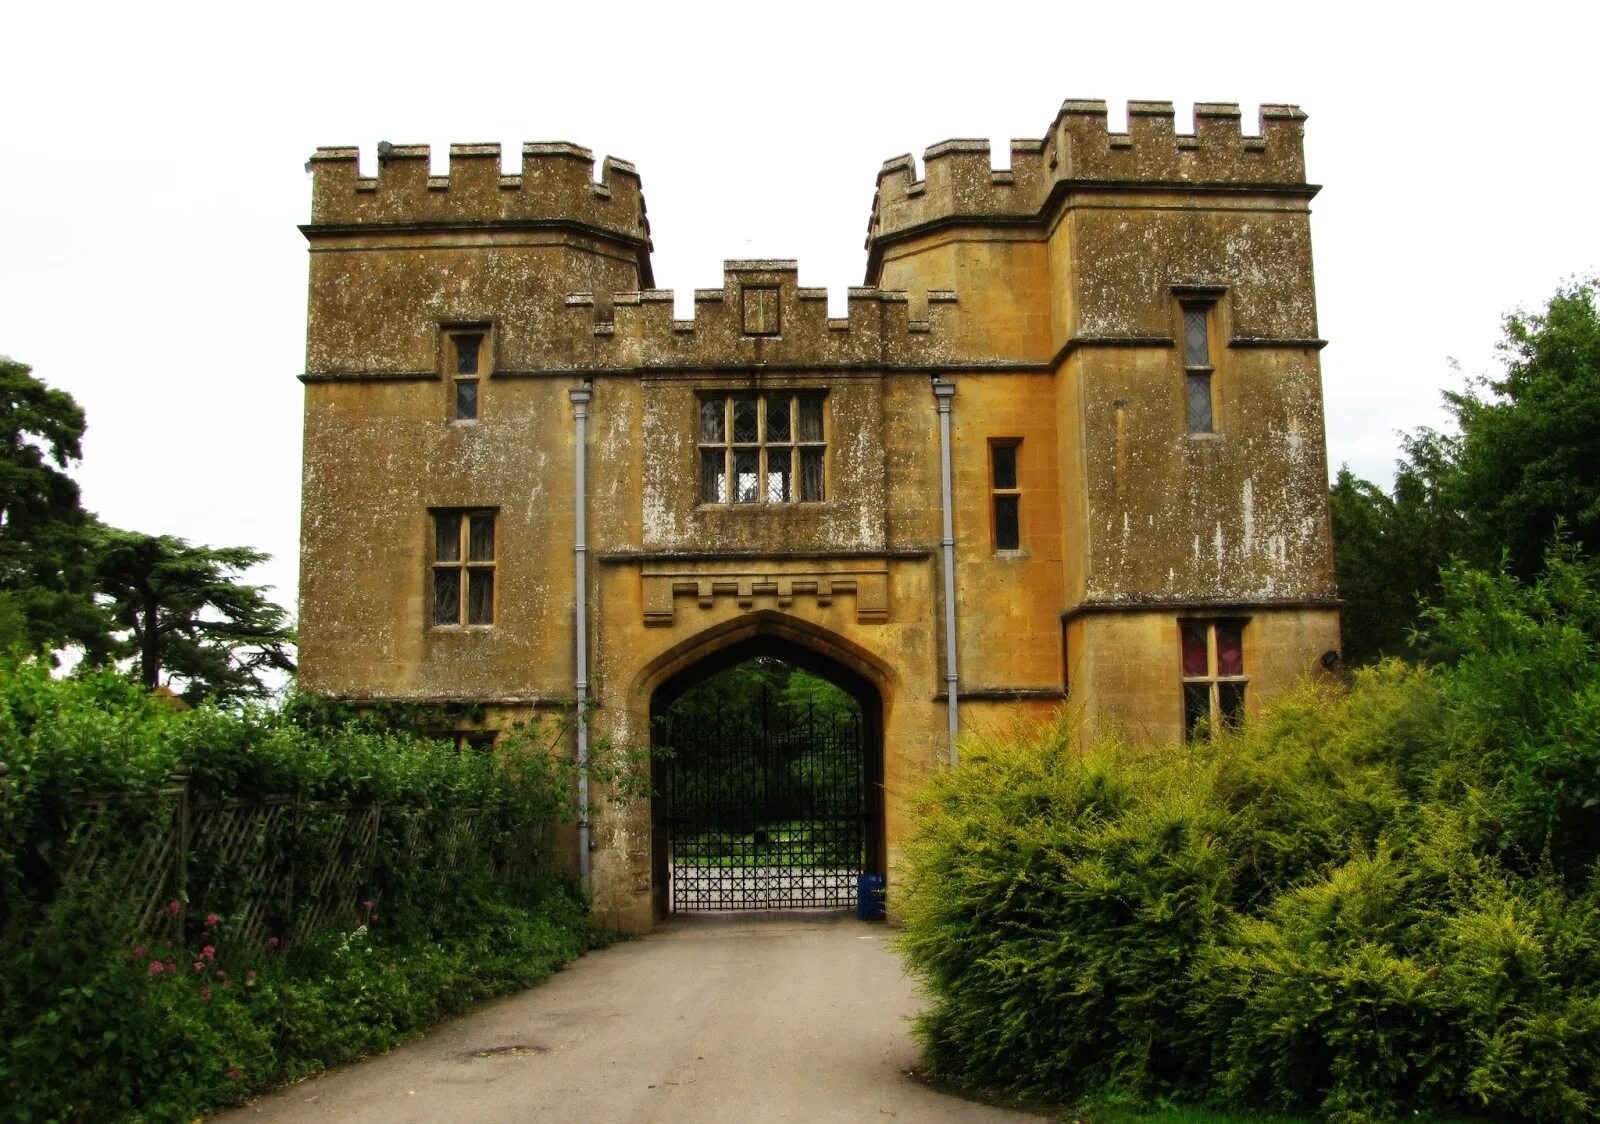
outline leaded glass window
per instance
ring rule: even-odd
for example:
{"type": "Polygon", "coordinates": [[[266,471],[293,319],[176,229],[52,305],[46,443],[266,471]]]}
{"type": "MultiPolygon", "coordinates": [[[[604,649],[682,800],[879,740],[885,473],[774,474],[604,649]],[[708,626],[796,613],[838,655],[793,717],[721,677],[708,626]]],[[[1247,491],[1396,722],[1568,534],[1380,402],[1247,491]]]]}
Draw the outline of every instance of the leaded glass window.
{"type": "Polygon", "coordinates": [[[735,503],[754,503],[758,497],[758,464],[759,452],[755,450],[735,449],[734,454],[735,503]]]}
{"type": "Polygon", "coordinates": [[[765,437],[768,442],[789,442],[792,430],[791,421],[792,395],[776,394],[765,397],[766,411],[766,430],[765,437]]]}
{"type": "Polygon", "coordinates": [[[1184,307],[1185,339],[1185,362],[1187,367],[1211,367],[1209,348],[1208,310],[1201,306],[1190,305],[1184,307]]]}
{"type": "Polygon", "coordinates": [[[738,443],[754,444],[758,441],[757,404],[755,399],[735,398],[733,402],[733,442],[738,443]]]}
{"type": "Polygon", "coordinates": [[[825,395],[818,392],[772,392],[760,394],[705,396],[699,402],[699,469],[698,498],[700,503],[769,504],[823,501],[826,491],[825,395]]]}
{"type": "Polygon", "coordinates": [[[700,439],[702,443],[722,444],[725,440],[725,402],[720,399],[707,399],[701,401],[701,424],[700,439]]]}
{"type": "Polygon", "coordinates": [[[434,603],[433,624],[441,626],[451,626],[460,624],[460,567],[436,567],[434,571],[434,603]]]}
{"type": "Polygon", "coordinates": [[[473,421],[478,419],[480,411],[480,384],[483,373],[485,336],[481,333],[453,333],[448,336],[449,350],[452,357],[448,368],[452,373],[452,385],[449,417],[457,421],[473,421]]]}
{"type": "Polygon", "coordinates": [[[728,501],[726,451],[719,449],[701,449],[701,472],[699,498],[701,503],[723,503],[728,501]]]}
{"type": "Polygon", "coordinates": [[[802,448],[800,452],[801,460],[801,489],[800,498],[802,502],[816,502],[824,499],[824,450],[820,448],[802,448]]]}
{"type": "Polygon", "coordinates": [[[825,440],[823,421],[823,396],[819,394],[801,395],[798,401],[799,409],[799,438],[801,442],[821,442],[825,440]]]}
{"type": "Polygon", "coordinates": [[[1184,304],[1182,308],[1183,318],[1183,346],[1186,380],[1187,431],[1192,434],[1213,433],[1214,427],[1212,395],[1213,367],[1211,329],[1213,305],[1207,304],[1184,304]]]}
{"type": "Polygon", "coordinates": [[[433,556],[431,562],[432,624],[437,627],[492,624],[494,620],[495,594],[496,516],[494,512],[446,510],[433,513],[433,556]]]}
{"type": "Polygon", "coordinates": [[[1212,376],[1210,372],[1190,372],[1186,375],[1187,389],[1188,430],[1191,433],[1209,433],[1214,432],[1212,409],[1211,382],[1212,376]]]}

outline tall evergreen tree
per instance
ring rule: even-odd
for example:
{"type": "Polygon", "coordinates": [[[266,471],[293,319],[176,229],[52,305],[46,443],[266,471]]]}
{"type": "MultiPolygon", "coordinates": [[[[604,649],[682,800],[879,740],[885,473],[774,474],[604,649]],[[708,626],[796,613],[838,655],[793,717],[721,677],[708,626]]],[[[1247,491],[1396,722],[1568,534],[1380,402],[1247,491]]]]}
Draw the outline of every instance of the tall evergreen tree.
{"type": "Polygon", "coordinates": [[[21,645],[31,650],[77,643],[94,652],[103,650],[106,640],[104,620],[94,603],[90,543],[91,518],[82,510],[78,486],[64,471],[81,457],[81,442],[85,427],[84,411],[69,393],[47,387],[23,364],[0,357],[0,646],[21,645]]]}
{"type": "Polygon", "coordinates": [[[179,538],[100,528],[95,578],[121,636],[119,655],[132,657],[134,669],[148,690],[176,681],[184,698],[192,702],[209,696],[223,701],[267,695],[272,687],[262,679],[270,671],[294,672],[293,635],[284,610],[269,600],[261,587],[241,583],[239,574],[269,557],[250,548],[194,546],[179,538]]]}

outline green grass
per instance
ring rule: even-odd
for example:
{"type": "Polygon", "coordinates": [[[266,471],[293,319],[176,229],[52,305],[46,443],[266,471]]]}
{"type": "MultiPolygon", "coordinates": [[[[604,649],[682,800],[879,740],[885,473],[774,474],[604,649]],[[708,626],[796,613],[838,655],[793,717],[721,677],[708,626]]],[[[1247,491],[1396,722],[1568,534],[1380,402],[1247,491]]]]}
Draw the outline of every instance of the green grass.
{"type": "MultiPolygon", "coordinates": [[[[1083,1113],[1068,1113],[1060,1119],[1080,1124],[1310,1124],[1312,1117],[1288,1116],[1265,1113],[1226,1112],[1201,1108],[1184,1107],[1142,1111],[1126,1109],[1101,1109],[1083,1113]]],[[[1466,1124],[1458,1118],[1446,1118],[1423,1116],[1416,1119],[1426,1124],[1466,1124]]]]}
{"type": "Polygon", "coordinates": [[[1307,1124],[1310,1118],[1294,1116],[1228,1112],[1185,1107],[1143,1111],[1127,1109],[1098,1109],[1091,1112],[1066,1114],[1062,1119],[1087,1124],[1307,1124]]]}

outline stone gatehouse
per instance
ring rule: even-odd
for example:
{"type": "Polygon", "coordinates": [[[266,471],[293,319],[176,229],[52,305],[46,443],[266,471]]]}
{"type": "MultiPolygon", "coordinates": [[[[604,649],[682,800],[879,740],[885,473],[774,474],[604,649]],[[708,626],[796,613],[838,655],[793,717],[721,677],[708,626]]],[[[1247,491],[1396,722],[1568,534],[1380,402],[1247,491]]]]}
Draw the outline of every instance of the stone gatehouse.
{"type": "MultiPolygon", "coordinates": [[[[1067,101],[1041,139],[1012,141],[1009,170],[993,170],[987,143],[954,139],[883,164],[872,203],[864,286],[849,290],[847,315],[831,318],[824,291],[800,287],[794,261],[728,261],[720,287],[695,290],[692,319],[675,319],[672,293],[653,288],[650,233],[636,169],[567,143],[528,143],[511,169],[497,145],[452,145],[447,176],[431,176],[426,147],[382,145],[377,176],[360,176],[355,148],[320,148],[312,159],[300,632],[302,687],[341,699],[479,703],[487,730],[590,691],[595,734],[642,744],[661,693],[752,653],[777,653],[845,684],[870,714],[872,862],[892,873],[908,787],[950,755],[949,730],[1047,717],[1070,698],[1091,733],[1114,727],[1151,742],[1228,719],[1309,674],[1338,646],[1319,367],[1301,111],[1264,105],[1257,135],[1243,135],[1237,105],[1197,104],[1194,135],[1177,134],[1170,102],[1132,102],[1126,133],[1109,132],[1103,101],[1067,101]]],[[[596,909],[620,928],[647,930],[666,904],[659,818],[641,804],[597,817],[589,846],[596,909]]]]}

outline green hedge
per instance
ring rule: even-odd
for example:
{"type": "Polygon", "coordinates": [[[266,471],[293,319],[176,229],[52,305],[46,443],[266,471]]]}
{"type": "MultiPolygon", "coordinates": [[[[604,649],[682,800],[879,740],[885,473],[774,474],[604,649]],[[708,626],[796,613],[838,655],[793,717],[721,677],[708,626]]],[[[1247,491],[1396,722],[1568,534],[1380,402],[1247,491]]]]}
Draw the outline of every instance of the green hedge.
{"type": "MultiPolygon", "coordinates": [[[[11,661],[0,666],[0,761],[8,766],[12,809],[22,811],[41,802],[93,792],[153,791],[178,769],[186,773],[196,800],[266,794],[299,794],[311,799],[361,803],[375,800],[481,806],[522,804],[530,818],[552,818],[566,811],[564,790],[551,780],[557,767],[527,752],[509,769],[506,755],[456,754],[448,743],[432,743],[418,732],[432,725],[450,725],[449,717],[421,708],[408,717],[368,717],[300,695],[280,709],[261,706],[225,709],[209,705],[179,712],[114,672],[102,671],[56,680],[40,660],[11,661]]],[[[504,750],[529,750],[534,739],[507,739],[504,750]]]]}
{"type": "Polygon", "coordinates": [[[489,754],[464,753],[416,734],[455,716],[397,711],[363,716],[301,697],[280,708],[174,710],[111,672],[56,679],[39,661],[21,660],[0,666],[0,1008],[0,1115],[21,1120],[189,1119],[258,1090],[387,1046],[480,999],[535,983],[598,939],[576,894],[548,878],[502,877],[496,858],[525,844],[525,833],[572,815],[570,763],[550,751],[560,732],[516,730],[489,754]],[[161,914],[155,931],[135,931],[124,870],[114,853],[85,871],[71,864],[86,824],[85,799],[115,792],[93,815],[117,817],[111,839],[125,851],[162,834],[145,832],[173,807],[151,798],[180,772],[192,803],[291,798],[299,812],[254,842],[274,855],[284,846],[305,850],[305,867],[314,869],[343,805],[381,803],[377,851],[363,893],[352,887],[332,926],[288,948],[293,911],[275,900],[267,933],[245,925],[249,875],[223,856],[190,848],[186,885],[198,896],[161,914]],[[477,849],[443,874],[439,825],[474,808],[481,825],[477,849]],[[430,830],[406,830],[420,816],[430,830]]]}
{"type": "Polygon", "coordinates": [[[1559,556],[1536,587],[1458,571],[1433,626],[1461,655],[1455,668],[1424,671],[1391,663],[1358,675],[1348,691],[1306,688],[1255,721],[1208,744],[1141,751],[1111,742],[1082,747],[1068,718],[1035,737],[967,741],[961,769],[934,777],[919,796],[920,825],[907,850],[901,948],[934,997],[919,1026],[929,1068],[949,1081],[1072,1102],[1139,1104],[1169,1099],[1369,1121],[1428,1111],[1535,1120],[1582,1120],[1600,1115],[1600,882],[1595,868],[1600,740],[1594,720],[1600,623],[1593,573],[1559,556]]]}

